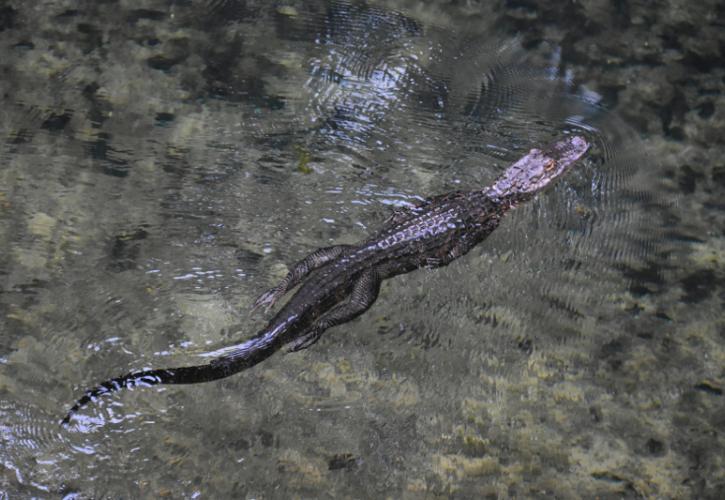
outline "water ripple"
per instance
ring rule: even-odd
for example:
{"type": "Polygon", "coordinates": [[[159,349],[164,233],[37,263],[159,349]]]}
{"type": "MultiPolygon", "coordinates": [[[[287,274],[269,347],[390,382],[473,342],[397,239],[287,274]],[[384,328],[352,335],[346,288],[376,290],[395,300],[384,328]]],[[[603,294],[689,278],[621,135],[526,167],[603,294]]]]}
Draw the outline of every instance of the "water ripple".
{"type": "MultiPolygon", "coordinates": [[[[304,8],[274,3],[210,0],[172,3],[168,11],[80,8],[54,14],[38,32],[42,43],[66,54],[13,60],[0,119],[0,226],[4,245],[0,257],[0,434],[4,474],[15,477],[12,488],[33,497],[63,493],[101,497],[184,496],[202,483],[220,484],[256,458],[260,477],[275,477],[281,447],[317,449],[367,441],[346,425],[334,442],[314,431],[321,415],[387,422],[389,403],[409,405],[407,414],[418,416],[418,392],[449,398],[455,408],[459,381],[499,380],[544,343],[570,344],[621,308],[639,268],[657,281],[661,270],[648,267],[648,256],[657,251],[662,233],[651,214],[669,200],[657,194],[656,165],[635,133],[600,104],[597,94],[575,80],[555,43],[531,51],[493,27],[457,31],[359,2],[306,2],[304,8]],[[485,187],[522,154],[569,134],[585,135],[593,149],[556,186],[511,213],[485,243],[444,270],[412,272],[383,287],[379,301],[362,320],[330,332],[317,351],[272,360],[254,372],[210,386],[129,392],[102,399],[77,416],[74,427],[62,431],[57,423],[70,400],[96,381],[145,366],[167,366],[189,350],[222,347],[254,333],[256,325],[246,311],[254,296],[282,275],[285,267],[316,247],[363,239],[386,219],[392,209],[447,191],[485,187]],[[326,365],[328,353],[355,360],[355,370],[340,362],[341,381],[326,365]],[[400,394],[390,367],[416,375],[400,394]],[[299,387],[297,376],[311,365],[318,372],[299,387]]],[[[413,427],[438,418],[447,427],[459,414],[422,415],[413,427]]],[[[256,492],[225,485],[218,497],[239,497],[256,492]]],[[[505,404],[506,392],[492,383],[493,403],[505,404]]],[[[400,456],[381,439],[381,456],[400,456]]],[[[442,426],[431,434],[450,434],[442,426]]]]}

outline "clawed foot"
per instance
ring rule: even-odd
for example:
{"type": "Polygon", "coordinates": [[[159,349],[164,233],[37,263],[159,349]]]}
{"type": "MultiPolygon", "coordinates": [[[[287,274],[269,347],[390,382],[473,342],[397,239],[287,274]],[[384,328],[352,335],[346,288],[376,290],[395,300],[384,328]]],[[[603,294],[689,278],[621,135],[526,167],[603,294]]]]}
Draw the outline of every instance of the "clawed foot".
{"type": "Polygon", "coordinates": [[[289,346],[288,352],[296,352],[307,348],[311,346],[317,342],[320,338],[322,336],[322,332],[317,331],[313,331],[307,334],[306,334],[294,341],[290,347],[289,346]]]}
{"type": "Polygon", "coordinates": [[[275,287],[262,294],[259,298],[257,298],[252,307],[250,312],[254,312],[260,308],[263,308],[265,313],[269,311],[273,306],[285,293],[285,289],[277,287],[275,287]]]}

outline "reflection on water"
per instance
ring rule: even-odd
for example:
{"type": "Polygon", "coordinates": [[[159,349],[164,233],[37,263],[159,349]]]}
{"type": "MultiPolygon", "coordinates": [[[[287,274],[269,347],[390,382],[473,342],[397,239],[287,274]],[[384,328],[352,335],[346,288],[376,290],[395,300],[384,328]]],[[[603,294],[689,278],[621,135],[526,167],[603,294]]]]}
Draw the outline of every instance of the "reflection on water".
{"type": "Polygon", "coordinates": [[[556,449],[517,444],[505,429],[533,428],[536,435],[572,432],[606,392],[583,367],[591,363],[593,338],[610,333],[630,273],[644,265],[661,237],[650,213],[661,201],[649,174],[655,166],[635,135],[617,118],[598,106],[596,94],[573,83],[554,44],[534,54],[482,21],[477,31],[461,33],[439,23],[357,3],[315,2],[303,7],[223,1],[109,13],[95,7],[45,12],[34,19],[22,18],[6,35],[28,43],[7,48],[14,65],[3,91],[0,205],[2,209],[0,392],[3,488],[20,495],[145,496],[261,496],[378,495],[384,492],[476,492],[461,470],[539,480],[531,456],[539,453],[558,471],[569,467],[556,449]],[[265,319],[247,315],[252,298],[278,278],[284,268],[316,247],[359,240],[380,224],[392,206],[455,189],[473,189],[490,183],[508,164],[529,150],[572,132],[585,134],[595,146],[588,158],[548,193],[516,211],[482,247],[449,268],[405,276],[387,285],[375,307],[355,323],[333,330],[309,352],[277,357],[250,372],[209,386],[139,390],[100,400],[83,411],[70,430],[57,424],[69,403],[87,386],[127,370],[181,364],[191,355],[225,346],[253,333],[265,319]],[[570,370],[586,380],[562,396],[565,424],[546,422],[552,409],[544,385],[570,370]],[[489,457],[512,447],[520,472],[489,457]],[[332,471],[357,471],[343,480],[332,471]]]}

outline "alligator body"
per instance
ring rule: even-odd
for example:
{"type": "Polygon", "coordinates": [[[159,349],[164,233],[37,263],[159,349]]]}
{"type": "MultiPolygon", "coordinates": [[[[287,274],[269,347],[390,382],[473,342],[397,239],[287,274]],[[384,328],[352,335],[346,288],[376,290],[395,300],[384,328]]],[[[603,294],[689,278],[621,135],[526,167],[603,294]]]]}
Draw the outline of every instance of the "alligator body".
{"type": "Polygon", "coordinates": [[[71,409],[62,422],[66,424],[77,410],[97,397],[127,387],[163,384],[186,384],[206,382],[227,377],[257,364],[288,344],[293,352],[313,345],[327,329],[349,321],[366,311],[376,301],[382,280],[423,267],[432,268],[444,266],[466,253],[495,230],[504,214],[513,207],[530,199],[561,175],[588,150],[589,144],[581,136],[569,136],[544,150],[533,149],[504,172],[492,186],[481,190],[453,192],[428,199],[413,207],[397,210],[376,234],[356,245],[341,245],[318,249],[295,265],[279,285],[265,293],[255,302],[254,307],[270,308],[286,293],[299,285],[299,289],[256,336],[240,344],[215,352],[210,362],[195,366],[147,370],[130,373],[104,382],[86,392],[71,409]]]}

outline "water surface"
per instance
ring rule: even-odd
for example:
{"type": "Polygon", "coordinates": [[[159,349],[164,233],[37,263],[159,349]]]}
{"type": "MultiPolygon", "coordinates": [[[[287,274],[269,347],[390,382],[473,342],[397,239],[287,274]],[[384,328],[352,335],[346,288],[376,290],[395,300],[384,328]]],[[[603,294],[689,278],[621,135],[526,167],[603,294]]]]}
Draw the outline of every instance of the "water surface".
{"type": "MultiPolygon", "coordinates": [[[[606,96],[577,80],[556,39],[531,43],[500,24],[500,13],[339,2],[271,5],[225,0],[209,2],[150,2],[142,7],[50,4],[41,11],[11,6],[0,34],[5,71],[0,129],[0,272],[3,282],[0,298],[0,485],[11,496],[222,498],[496,496],[678,496],[695,490],[682,489],[688,456],[676,448],[678,408],[689,398],[718,393],[717,374],[681,380],[703,350],[675,351],[661,363],[663,344],[640,341],[672,327],[672,311],[650,294],[668,278],[663,264],[683,251],[668,218],[681,196],[649,144],[618,114],[607,109],[606,96]],[[553,188],[511,214],[488,240],[448,268],[413,273],[385,283],[377,303],[360,319],[329,331],[314,348],[295,354],[279,354],[250,371],[213,384],[128,391],[94,402],[65,429],[57,424],[73,400],[98,381],[133,370],[197,362],[200,354],[246,339],[264,325],[265,316],[249,314],[253,299],[283,276],[289,266],[319,246],[359,241],[380,225],[392,209],[435,194],[484,186],[521,155],[569,133],[584,134],[594,146],[588,157],[553,188]]],[[[696,285],[682,300],[695,302],[706,289],[696,285]]]]}

